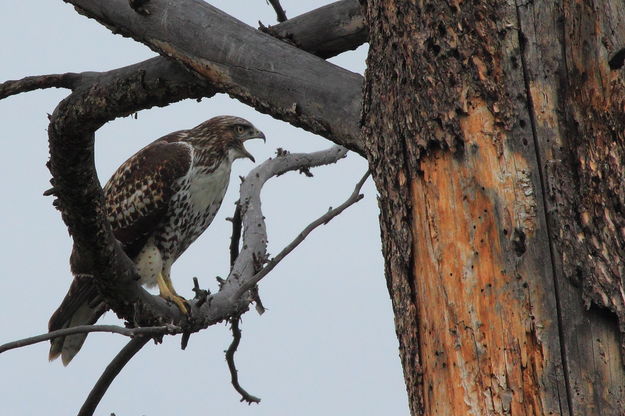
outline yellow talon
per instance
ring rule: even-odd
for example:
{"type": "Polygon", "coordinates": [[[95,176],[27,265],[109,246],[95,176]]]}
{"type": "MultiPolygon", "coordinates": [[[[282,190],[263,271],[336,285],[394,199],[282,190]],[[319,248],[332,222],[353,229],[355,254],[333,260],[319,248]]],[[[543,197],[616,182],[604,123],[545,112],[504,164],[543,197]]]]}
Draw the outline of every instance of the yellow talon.
{"type": "Polygon", "coordinates": [[[168,276],[164,276],[160,272],[157,278],[157,283],[159,288],[160,296],[174,303],[184,315],[189,315],[189,308],[187,303],[185,299],[177,294],[172,284],[171,280],[168,276]]]}

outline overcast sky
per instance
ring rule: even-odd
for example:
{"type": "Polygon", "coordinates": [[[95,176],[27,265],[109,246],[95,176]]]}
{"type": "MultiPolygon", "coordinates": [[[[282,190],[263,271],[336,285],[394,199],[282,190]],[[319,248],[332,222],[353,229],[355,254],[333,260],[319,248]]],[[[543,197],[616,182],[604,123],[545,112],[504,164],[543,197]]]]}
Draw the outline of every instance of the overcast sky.
{"type": "MultiPolygon", "coordinates": [[[[228,327],[219,324],[191,337],[187,351],[179,350],[180,337],[167,337],[162,345],[149,344],[123,369],[98,407],[97,415],[219,414],[224,415],[407,415],[408,409],[389,297],[383,274],[375,188],[370,180],[363,189],[366,198],[324,227],[317,230],[261,283],[260,294],[268,310],[262,317],[250,310],[242,319],[243,338],[236,358],[242,387],[262,398],[261,404],[249,406],[239,402],[239,395],[232,389],[223,353],[231,341],[228,327]]],[[[1,144],[0,161],[1,202],[0,207],[0,257],[3,267],[0,283],[0,343],[45,332],[49,317],[60,303],[71,281],[68,262],[72,242],[51,198],[41,196],[48,187],[47,115],[69,93],[65,90],[45,90],[19,95],[0,101],[1,144]]],[[[98,23],[81,16],[61,0],[29,2],[8,0],[0,2],[0,34],[2,38],[0,81],[38,74],[110,70],[155,56],[146,46],[112,34],[98,23]]],[[[74,415],[104,368],[128,340],[115,334],[91,334],[79,354],[66,369],[59,361],[48,363],[48,342],[0,354],[0,415],[74,415]]],[[[331,145],[329,141],[262,114],[224,95],[198,102],[191,100],[138,113],[138,119],[126,118],[110,122],[96,133],[96,162],[102,184],[122,162],[147,143],[171,131],[190,128],[215,115],[230,114],[246,118],[267,134],[267,144],[257,141],[245,144],[259,162],[267,158],[279,147],[298,152],[322,149],[331,145]]],[[[271,254],[275,254],[306,225],[329,208],[343,202],[366,169],[365,160],[353,154],[336,166],[314,169],[314,179],[292,173],[271,181],[263,191],[263,207],[267,221],[271,254]]],[[[198,276],[202,286],[216,290],[215,275],[227,276],[230,227],[224,219],[232,214],[238,190],[238,178],[254,166],[248,159],[235,162],[232,182],[221,209],[208,231],[173,266],[172,279],[181,295],[192,298],[192,276],[198,276]]],[[[276,23],[273,11],[263,0],[219,1],[210,3],[256,28],[258,20],[267,25],[276,23]]],[[[359,74],[364,72],[366,52],[366,45],[331,61],[359,74]]],[[[289,18],[331,2],[327,1],[281,0],[289,18]]],[[[109,313],[99,323],[122,323],[109,313]]]]}

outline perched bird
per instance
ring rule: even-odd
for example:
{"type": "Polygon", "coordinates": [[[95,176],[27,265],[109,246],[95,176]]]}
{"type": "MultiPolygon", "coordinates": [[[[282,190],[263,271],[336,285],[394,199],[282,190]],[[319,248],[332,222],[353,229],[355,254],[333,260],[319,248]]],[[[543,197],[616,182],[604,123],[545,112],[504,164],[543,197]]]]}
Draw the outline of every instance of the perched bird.
{"type": "MultiPolygon", "coordinates": [[[[255,159],[244,147],[244,141],[257,138],[265,140],[265,135],[245,119],[231,116],[217,116],[191,129],[174,132],[156,140],[139,151],[119,167],[104,188],[106,215],[116,238],[122,245],[126,253],[135,263],[142,284],[151,287],[158,285],[160,296],[176,304],[182,313],[189,314],[188,304],[174,289],[170,276],[171,265],[210,224],[217,213],[227,189],[233,161],[240,158],[255,159]]],[[[66,296],[49,321],[49,331],[80,325],[93,324],[107,310],[92,280],[92,270],[79,257],[74,249],[70,261],[75,277],[66,296]]],[[[49,357],[52,361],[61,354],[63,364],[67,365],[80,349],[87,334],[79,334],[52,339],[49,357]]]]}

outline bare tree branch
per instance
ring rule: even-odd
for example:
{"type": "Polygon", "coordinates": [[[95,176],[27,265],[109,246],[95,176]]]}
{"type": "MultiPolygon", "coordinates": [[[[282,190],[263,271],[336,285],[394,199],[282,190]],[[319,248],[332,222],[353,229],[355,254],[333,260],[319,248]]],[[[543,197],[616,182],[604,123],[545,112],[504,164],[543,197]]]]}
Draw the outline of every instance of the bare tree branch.
{"type": "Polygon", "coordinates": [[[230,319],[231,327],[233,338],[232,342],[226,352],[225,356],[231,376],[231,383],[235,389],[241,396],[241,401],[245,401],[249,404],[254,403],[260,403],[261,399],[250,394],[246,390],[242,388],[238,380],[238,371],[234,359],[234,355],[238,348],[241,338],[241,331],[239,327],[240,316],[235,316],[230,319]]]}
{"type": "MultiPolygon", "coordinates": [[[[76,103],[82,101],[93,101],[96,97],[107,105],[106,112],[101,111],[92,118],[100,118],[102,123],[126,115],[155,106],[163,106],[187,98],[211,97],[220,90],[206,80],[194,75],[181,65],[163,57],[156,57],[134,65],[102,73],[86,72],[78,74],[80,78],[72,88],[76,90],[76,103]],[[120,98],[123,105],[117,105],[120,98]]],[[[363,30],[362,18],[357,0],[345,0],[317,9],[283,23],[270,27],[268,32],[280,38],[288,38],[300,47],[325,58],[356,47],[364,42],[367,38],[353,34],[363,30]],[[347,43],[340,39],[350,39],[347,43]]],[[[340,138],[335,137],[332,131],[319,132],[305,117],[293,123],[307,130],[316,132],[331,140],[340,142],[340,138]]],[[[273,107],[279,104],[270,101],[264,111],[278,118],[288,121],[297,117],[297,113],[290,113],[288,118],[281,117],[280,111],[273,112],[273,107]]],[[[359,130],[353,130],[353,137],[348,141],[357,143],[352,149],[362,154],[359,134],[359,130]]],[[[345,105],[343,101],[326,103],[330,113],[345,105]]],[[[276,89],[286,101],[295,102],[290,96],[290,89],[276,89]]],[[[8,81],[4,84],[0,84],[0,89],[14,89],[13,81],[8,81]]],[[[263,79],[245,80],[253,89],[263,79]]],[[[352,112],[353,125],[357,125],[360,112],[352,112]]],[[[332,82],[332,77],[322,80],[326,84],[332,82]]],[[[229,54],[223,63],[228,64],[229,54]]],[[[234,65],[240,65],[235,59],[234,65]]]]}
{"type": "Polygon", "coordinates": [[[361,200],[363,196],[360,191],[364,183],[371,173],[368,170],[356,185],[354,190],[348,199],[338,207],[330,210],[307,226],[302,232],[276,256],[270,260],[262,270],[257,273],[250,279],[246,280],[235,294],[235,298],[242,296],[246,291],[251,289],[264,277],[283,259],[291,252],[316,228],[321,225],[325,225],[341,213],[350,206],[361,200]]]}
{"type": "Polygon", "coordinates": [[[290,19],[278,25],[266,27],[261,26],[260,30],[292,43],[298,47],[325,59],[332,57],[346,51],[354,49],[368,41],[368,28],[365,23],[360,4],[354,0],[341,0],[290,19]]]}
{"type": "Polygon", "coordinates": [[[288,19],[284,10],[281,5],[279,0],[267,0],[271,5],[274,9],[276,13],[278,22],[284,22],[288,20],[288,19]]]}
{"type": "MultiPolygon", "coordinates": [[[[236,317],[232,322],[237,322],[233,327],[233,343],[230,347],[228,357],[233,384],[244,400],[250,403],[261,401],[240,387],[234,365],[233,356],[240,340],[240,332],[238,332],[238,317],[245,311],[251,299],[243,299],[233,296],[240,286],[254,275],[256,259],[266,257],[266,244],[267,238],[264,221],[260,207],[260,188],[268,179],[290,171],[333,163],[344,157],[347,149],[335,146],[327,150],[308,154],[291,154],[283,153],[279,156],[264,162],[249,173],[241,185],[241,212],[244,229],[243,236],[243,248],[236,260],[228,277],[217,294],[208,296],[208,300],[198,307],[198,302],[190,299],[189,303],[193,309],[193,321],[188,333],[201,327],[205,327],[220,320],[236,317]]],[[[91,416],[113,379],[138,350],[149,340],[148,336],[132,340],[113,361],[102,375],[80,411],[79,416],[91,416]]],[[[150,310],[151,306],[146,300],[147,306],[140,311],[150,310]]],[[[171,319],[164,312],[160,319],[171,319]]],[[[183,320],[181,327],[190,325],[183,320]]],[[[158,297],[154,296],[147,300],[158,300],[158,297]]]]}
{"type": "Polygon", "coordinates": [[[225,92],[258,110],[321,135],[362,154],[363,150],[360,140],[359,118],[361,105],[363,77],[324,61],[295,47],[256,30],[206,3],[189,0],[170,1],[150,0],[150,17],[146,18],[138,15],[128,8],[125,0],[66,0],[84,14],[95,19],[117,33],[121,33],[143,43],[163,55],[175,59],[210,82],[217,90],[225,92]]]}
{"type": "Polygon", "coordinates": [[[152,327],[146,327],[128,328],[112,325],[81,325],[62,329],[31,337],[18,340],[0,345],[0,353],[13,349],[22,347],[56,338],[80,333],[103,332],[115,333],[131,337],[160,335],[169,334],[176,334],[181,332],[181,328],[171,325],[152,327]]]}
{"type": "Polygon", "coordinates": [[[11,80],[3,82],[0,86],[0,100],[10,96],[25,92],[41,89],[52,88],[64,88],[73,89],[83,80],[83,75],[76,73],[66,73],[64,74],[56,74],[35,76],[31,76],[18,80],[11,80]]]}
{"type": "Polygon", "coordinates": [[[146,336],[132,339],[115,357],[107,367],[94,386],[80,410],[77,416],[92,416],[97,406],[106,392],[111,383],[124,367],[134,356],[138,352],[144,347],[151,338],[146,336]]]}
{"type": "MultiPolygon", "coordinates": [[[[110,307],[121,317],[138,326],[157,326],[164,322],[171,322],[183,328],[183,332],[194,332],[245,311],[249,304],[249,299],[232,299],[233,292],[243,280],[255,274],[256,260],[266,258],[265,250],[260,250],[252,256],[249,247],[259,247],[248,242],[244,233],[244,246],[248,247],[249,256],[239,256],[221,292],[211,296],[199,307],[191,300],[193,320],[189,321],[175,306],[169,305],[160,297],[151,295],[138,285],[135,278],[134,264],[125,254],[112,235],[108,222],[95,213],[102,212],[103,200],[92,157],[93,147],[93,134],[89,131],[99,125],[99,113],[107,114],[105,109],[101,109],[97,93],[92,100],[89,95],[71,94],[54,112],[49,129],[51,160],[50,166],[58,199],[57,204],[74,239],[76,249],[80,251],[80,255],[93,260],[95,282],[110,307]],[[92,119],[85,118],[86,114],[92,114],[92,119]]],[[[344,156],[346,150],[334,148],[327,151],[310,154],[290,154],[265,162],[249,175],[260,174],[265,182],[270,176],[292,170],[332,163],[344,156]],[[264,172],[262,166],[279,162],[280,168],[264,172]]],[[[134,99],[128,90],[125,95],[120,96],[115,105],[122,106],[134,99]]],[[[244,190],[241,200],[249,200],[244,190]]],[[[256,181],[248,176],[244,183],[256,181]]],[[[98,86],[88,89],[98,91],[98,86]]],[[[152,81],[144,78],[144,83],[152,81]]],[[[249,211],[249,202],[245,209],[249,211]]]]}
{"type": "MultiPolygon", "coordinates": [[[[307,154],[303,153],[280,153],[277,157],[267,160],[250,172],[240,187],[240,200],[242,213],[243,233],[243,240],[242,249],[234,265],[219,294],[229,295],[232,302],[239,302],[244,291],[239,289],[255,276],[259,269],[267,260],[267,235],[265,222],[261,207],[260,192],[265,182],[271,178],[293,170],[297,171],[304,167],[310,167],[333,163],[346,156],[347,150],[339,146],[335,146],[326,150],[307,154]]],[[[242,300],[249,302],[249,297],[242,300]]]]}
{"type": "MultiPolygon", "coordinates": [[[[206,27],[206,20],[224,24],[214,31],[226,33],[218,43],[239,32],[249,39],[234,39],[221,50],[214,44],[187,44],[186,33],[178,33],[162,22],[164,0],[152,0],[150,4],[156,8],[153,17],[138,16],[121,0],[99,3],[88,0],[71,0],[72,4],[89,4],[101,21],[112,17],[108,25],[116,31],[139,38],[154,35],[151,47],[184,63],[187,67],[160,57],[109,72],[53,75],[27,78],[0,84],[3,97],[39,88],[58,87],[72,88],[72,94],[60,103],[51,117],[49,133],[53,195],[58,198],[55,202],[74,239],[76,250],[93,261],[95,281],[101,293],[115,312],[137,328],[98,326],[72,328],[4,345],[8,349],[78,332],[111,331],[135,337],[111,362],[90,393],[79,414],[91,415],[111,382],[129,360],[155,335],[180,332],[188,334],[247,311],[251,299],[233,296],[242,284],[256,273],[267,257],[265,226],[251,230],[250,224],[259,220],[254,215],[260,212],[260,198],[254,208],[246,196],[243,218],[250,218],[244,227],[243,248],[218,294],[201,296],[192,302],[193,319],[182,316],[177,308],[148,293],[137,284],[134,265],[114,239],[108,222],[96,213],[102,212],[103,199],[93,162],[94,132],[107,121],[156,105],[163,106],[182,99],[208,97],[218,92],[226,92],[266,112],[362,152],[358,124],[362,77],[329,64],[271,37],[261,34],[207,5],[192,2],[189,6],[200,7],[200,20],[193,18],[193,23],[206,27]],[[250,48],[259,48],[252,56],[248,50],[233,54],[232,46],[246,45],[249,40],[250,48]],[[216,49],[212,56],[195,55],[198,46],[216,49]],[[297,84],[308,79],[307,90],[288,89],[289,83],[297,84]],[[283,64],[281,58],[295,54],[295,59],[283,64]],[[114,25],[121,15],[123,29],[114,25]],[[177,326],[161,326],[163,322],[174,322],[177,326]],[[201,74],[204,79],[192,74],[187,68],[201,74]]],[[[335,162],[346,154],[346,148],[334,148],[310,154],[281,155],[269,164],[280,163],[269,172],[253,171],[264,177],[263,183],[270,177],[286,172],[335,162]]],[[[169,15],[173,22],[187,15],[169,15]]],[[[215,32],[206,32],[207,38],[215,38],[215,32]]],[[[186,3],[174,8],[184,10],[186,3]]],[[[199,10],[189,9],[191,15],[199,10]]],[[[297,39],[296,29],[291,35],[297,39]]]]}
{"type": "MultiPolygon", "coordinates": [[[[156,326],[163,322],[171,322],[189,334],[234,316],[239,316],[247,310],[253,298],[237,296],[242,285],[252,278],[267,257],[266,248],[267,237],[259,194],[263,184],[270,178],[288,172],[334,163],[345,156],[347,149],[338,146],[322,151],[307,154],[283,153],[262,163],[248,174],[240,188],[241,212],[243,227],[243,247],[219,292],[206,297],[188,301],[192,311],[192,319],[181,315],[177,307],[167,304],[162,298],[148,294],[136,281],[134,265],[113,237],[108,222],[96,213],[102,212],[103,201],[102,192],[97,181],[93,164],[93,134],[87,130],[94,126],[81,116],[88,115],[93,103],[89,101],[81,101],[79,115],[71,110],[73,95],[63,101],[55,111],[49,128],[51,157],[51,170],[54,176],[54,184],[58,201],[57,205],[74,238],[76,249],[86,256],[90,256],[94,265],[94,280],[106,302],[118,315],[135,325],[156,326]],[[90,146],[86,147],[76,145],[84,135],[89,139],[90,146]],[[63,130],[74,125],[74,130],[63,130]]],[[[112,380],[121,368],[143,344],[131,343],[107,369],[85,403],[81,415],[90,415],[112,380]]]]}

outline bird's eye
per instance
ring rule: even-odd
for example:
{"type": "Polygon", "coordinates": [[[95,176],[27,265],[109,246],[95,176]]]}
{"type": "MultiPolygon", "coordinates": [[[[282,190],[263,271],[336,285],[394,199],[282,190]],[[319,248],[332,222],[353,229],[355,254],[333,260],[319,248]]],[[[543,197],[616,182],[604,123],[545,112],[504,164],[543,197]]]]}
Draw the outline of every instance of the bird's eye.
{"type": "Polygon", "coordinates": [[[236,131],[239,135],[240,134],[244,132],[244,130],[243,126],[237,125],[236,127],[236,131]]]}

